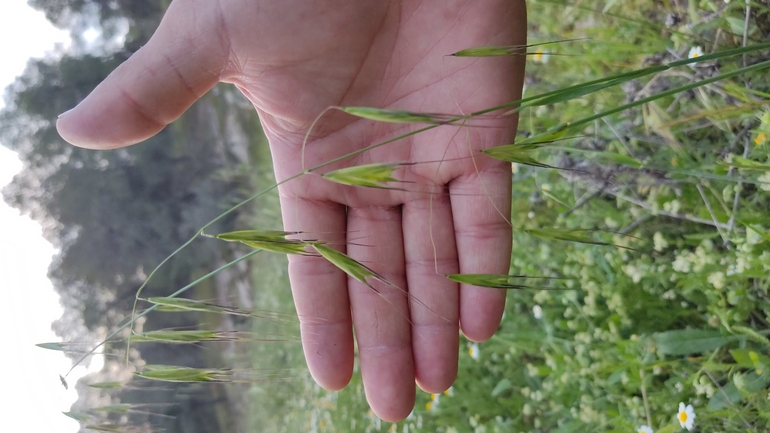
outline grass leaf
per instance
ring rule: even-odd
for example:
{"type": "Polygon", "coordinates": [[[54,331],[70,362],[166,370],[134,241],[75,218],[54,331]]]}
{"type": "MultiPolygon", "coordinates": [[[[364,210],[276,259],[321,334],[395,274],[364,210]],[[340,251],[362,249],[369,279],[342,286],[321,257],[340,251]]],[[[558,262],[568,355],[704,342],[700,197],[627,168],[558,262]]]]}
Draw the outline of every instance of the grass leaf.
{"type": "Polygon", "coordinates": [[[709,329],[683,329],[656,333],[650,336],[659,354],[679,356],[683,355],[700,354],[717,349],[732,341],[737,341],[739,337],[722,334],[720,331],[709,329]]]}

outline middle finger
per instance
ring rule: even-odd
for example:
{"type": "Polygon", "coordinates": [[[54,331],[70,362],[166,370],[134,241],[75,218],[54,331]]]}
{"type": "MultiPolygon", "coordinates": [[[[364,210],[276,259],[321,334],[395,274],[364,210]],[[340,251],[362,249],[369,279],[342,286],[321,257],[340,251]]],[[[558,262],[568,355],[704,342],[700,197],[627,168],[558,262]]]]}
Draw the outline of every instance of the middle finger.
{"type": "Polygon", "coordinates": [[[415,396],[415,377],[405,271],[401,215],[401,208],[389,206],[372,206],[359,208],[348,208],[348,254],[383,277],[394,286],[369,278],[370,288],[349,276],[348,284],[352,316],[358,347],[361,370],[367,399],[374,412],[385,421],[395,421],[405,418],[413,408],[415,396]]]}

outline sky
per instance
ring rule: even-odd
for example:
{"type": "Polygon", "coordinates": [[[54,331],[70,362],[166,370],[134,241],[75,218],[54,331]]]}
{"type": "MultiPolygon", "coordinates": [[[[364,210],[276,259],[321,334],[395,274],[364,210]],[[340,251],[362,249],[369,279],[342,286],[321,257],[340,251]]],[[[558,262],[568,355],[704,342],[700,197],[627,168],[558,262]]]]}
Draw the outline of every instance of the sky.
{"type": "MultiPolygon", "coordinates": [[[[2,411],[5,415],[0,422],[0,431],[54,432],[59,433],[78,432],[79,424],[60,413],[68,410],[77,397],[73,384],[86,372],[81,367],[69,376],[70,390],[66,392],[57,375],[67,373],[72,363],[60,353],[34,347],[36,343],[59,341],[51,329],[51,322],[60,317],[62,312],[58,297],[46,276],[49,263],[55,251],[51,245],[43,239],[40,226],[0,200],[0,282],[4,304],[0,318],[0,327],[4,334],[0,369],[3,373],[3,396],[2,411]]],[[[48,51],[65,50],[69,44],[69,34],[56,29],[46,21],[44,15],[26,5],[26,0],[0,0],[0,88],[4,88],[22,73],[28,59],[32,57],[41,57],[48,51]]],[[[21,164],[15,154],[0,145],[0,188],[8,183],[21,168],[21,164]]],[[[98,363],[92,363],[92,368],[99,368],[98,363]]]]}

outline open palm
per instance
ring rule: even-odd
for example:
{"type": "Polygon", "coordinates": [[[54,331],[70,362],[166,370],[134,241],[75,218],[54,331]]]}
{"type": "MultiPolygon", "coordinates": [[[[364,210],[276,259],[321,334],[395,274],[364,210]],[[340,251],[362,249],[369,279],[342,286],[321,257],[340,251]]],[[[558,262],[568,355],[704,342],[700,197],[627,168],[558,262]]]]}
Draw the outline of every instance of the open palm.
{"type": "MultiPolygon", "coordinates": [[[[269,139],[277,178],[280,182],[304,170],[414,129],[414,125],[380,123],[334,111],[327,112],[313,128],[305,144],[306,133],[320,113],[330,106],[367,106],[425,112],[466,113],[518,99],[524,66],[521,58],[463,59],[445,55],[472,46],[524,44],[525,28],[524,0],[175,0],[152,40],[101,84],[83,103],[59,119],[60,134],[74,145],[103,149],[130,145],[156,134],[219,81],[234,83],[254,104],[269,139]]],[[[469,128],[440,127],[354,156],[319,171],[374,162],[413,163],[396,172],[403,182],[394,189],[348,188],[308,173],[279,187],[285,230],[306,232],[326,241],[387,278],[398,288],[374,282],[375,291],[354,280],[320,257],[290,256],[290,275],[307,363],[315,379],[327,389],[344,388],[352,375],[355,333],[367,397],[374,411],[385,420],[402,420],[414,406],[414,382],[428,392],[441,392],[450,386],[457,374],[458,325],[471,340],[484,340],[494,334],[502,313],[504,292],[454,284],[442,275],[454,273],[507,273],[510,247],[510,168],[505,164],[480,156],[477,150],[512,141],[516,121],[508,118],[469,128]]]]}

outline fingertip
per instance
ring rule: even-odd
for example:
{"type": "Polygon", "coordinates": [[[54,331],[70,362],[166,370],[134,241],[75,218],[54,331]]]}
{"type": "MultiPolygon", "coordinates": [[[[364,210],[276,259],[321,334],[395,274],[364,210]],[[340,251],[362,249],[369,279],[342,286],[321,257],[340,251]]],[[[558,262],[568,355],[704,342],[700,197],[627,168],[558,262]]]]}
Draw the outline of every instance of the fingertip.
{"type": "Polygon", "coordinates": [[[461,286],[461,314],[460,325],[463,335],[468,339],[475,342],[482,342],[487,340],[493,336],[499,327],[505,307],[505,299],[506,293],[500,290],[471,286],[461,286]]]}

